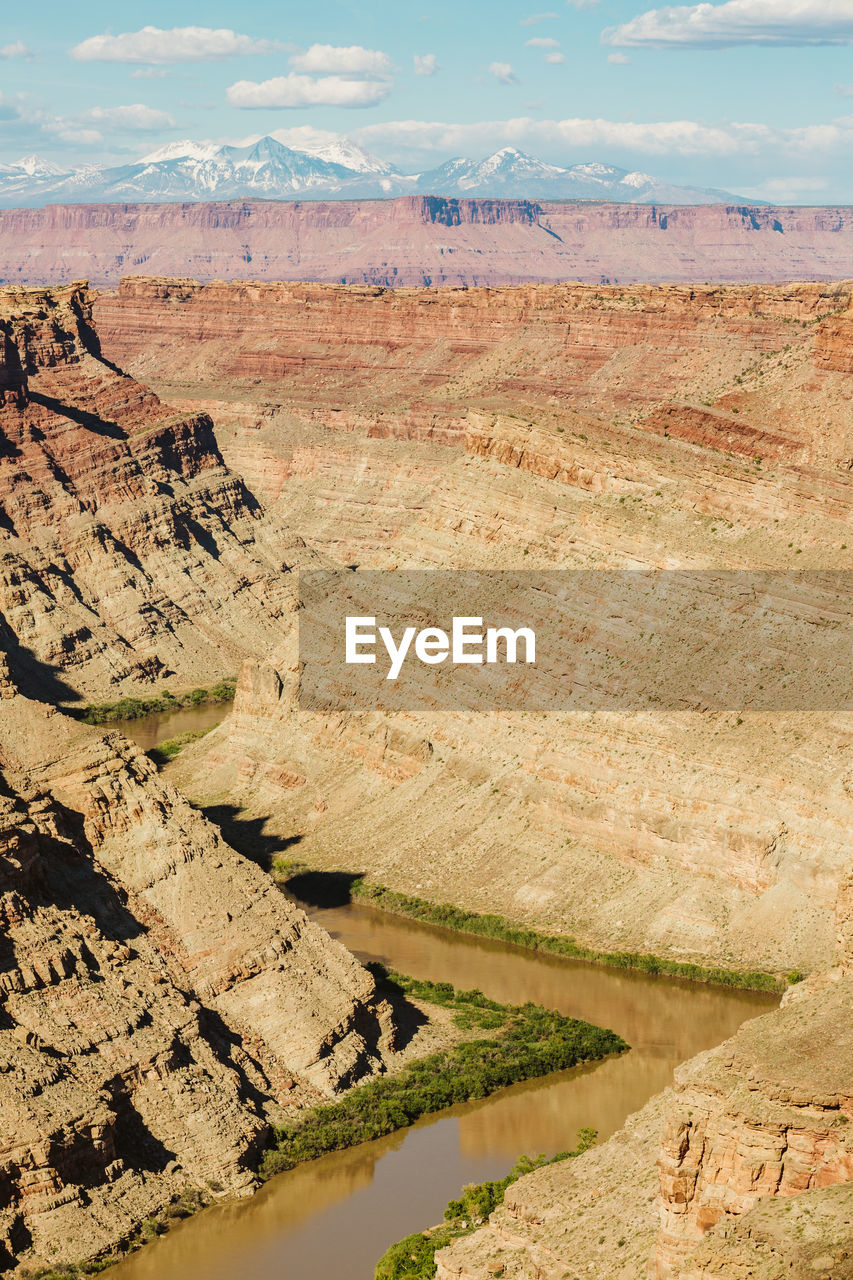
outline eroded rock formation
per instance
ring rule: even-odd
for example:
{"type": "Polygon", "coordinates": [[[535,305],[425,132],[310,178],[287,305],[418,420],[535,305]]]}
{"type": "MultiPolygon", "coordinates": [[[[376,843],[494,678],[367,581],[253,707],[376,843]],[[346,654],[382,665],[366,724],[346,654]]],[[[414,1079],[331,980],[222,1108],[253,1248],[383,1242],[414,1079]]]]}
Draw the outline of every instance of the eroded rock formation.
{"type": "Polygon", "coordinates": [[[830,279],[853,275],[850,209],[717,205],[700,207],[619,205],[593,201],[563,202],[406,196],[389,201],[239,201],[179,204],[58,205],[0,212],[0,248],[5,282],[35,284],[68,282],[72,273],[114,285],[129,269],[164,275],[194,274],[198,279],[303,280],[379,284],[394,288],[429,285],[509,285],[532,280],[581,280],[593,282],[830,279]]]}
{"type": "MultiPolygon", "coordinates": [[[[189,411],[213,405],[222,453],[267,500],[271,512],[335,562],[378,568],[723,568],[787,570],[844,567],[850,540],[850,377],[821,356],[836,325],[846,322],[850,285],[722,288],[530,287],[497,291],[339,289],[321,285],[219,285],[132,279],[97,303],[105,348],[189,411]]],[[[558,725],[500,715],[484,732],[475,719],[341,717],[331,724],[299,715],[291,694],[293,656],[284,645],[244,680],[230,724],[177,766],[192,793],[230,793],[302,839],[305,856],[352,870],[352,857],[385,883],[441,900],[449,898],[611,945],[785,968],[825,966],[834,950],[834,900],[847,861],[850,727],[842,716],[739,717],[699,710],[646,718],[562,716],[558,725]]]]}
{"type": "MultiPolygon", "coordinates": [[[[820,991],[788,1000],[781,1011],[747,1023],[733,1040],[679,1068],[663,1131],[659,1161],[661,1224],[651,1273],[660,1280],[673,1280],[691,1272],[690,1257],[709,1230],[723,1220],[747,1213],[766,1196],[789,1197],[811,1190],[853,1182],[853,1140],[849,1129],[853,1113],[853,980],[849,977],[830,982],[820,991]]],[[[853,1231],[846,1238],[853,1245],[853,1231]]]]}
{"type": "Polygon", "coordinates": [[[56,291],[10,291],[0,294],[0,326],[4,343],[0,382],[0,631],[11,634],[10,659],[20,679],[57,672],[56,697],[78,693],[103,700],[170,675],[186,686],[233,674],[243,657],[279,640],[292,597],[284,570],[299,557],[301,542],[280,526],[273,530],[265,524],[257,500],[223,464],[208,415],[177,413],[103,357],[91,321],[91,298],[82,286],[56,291]]]}
{"type": "Polygon", "coordinates": [[[850,1275],[853,1262],[853,1141],[850,1133],[853,1093],[850,1063],[853,1052],[853,977],[839,969],[790,994],[782,1008],[746,1023],[732,1039],[678,1068],[674,1087],[651,1102],[606,1143],[574,1161],[529,1175],[509,1189],[504,1204],[482,1229],[438,1254],[438,1280],[485,1280],[498,1274],[509,1280],[563,1280],[567,1276],[609,1280],[647,1275],[655,1280],[780,1280],[792,1276],[839,1280],[850,1275]]]}
{"type": "Polygon", "coordinates": [[[389,1009],[377,1000],[372,978],[348,953],[283,898],[264,873],[232,851],[137,749],[118,734],[103,735],[18,694],[0,657],[0,1239],[0,1272],[16,1261],[76,1261],[113,1246],[179,1189],[212,1184],[229,1193],[248,1190],[271,1115],[333,1093],[384,1066],[393,1038],[389,1009]]]}
{"type": "MultiPolygon", "coordinates": [[[[171,767],[193,796],[228,796],[286,836],[300,835],[307,862],[361,872],[421,896],[503,914],[595,943],[741,965],[827,970],[842,936],[841,968],[804,984],[783,1008],[682,1069],[672,1090],[601,1150],[519,1182],[490,1226],[442,1258],[443,1277],[636,1275],[651,1255],[661,1278],[704,1280],[760,1249],[768,1280],[781,1257],[836,1267],[839,1233],[827,1255],[819,1224],[845,1203],[837,1188],[850,1178],[850,855],[853,732],[848,713],[821,701],[789,715],[688,709],[644,715],[589,711],[560,715],[319,713],[298,708],[293,592],[281,565],[333,563],[380,567],[764,569],[779,574],[778,607],[791,569],[847,569],[851,532],[850,286],[420,291],[302,285],[216,285],[136,279],[97,303],[106,359],[95,344],[84,292],[7,298],[0,424],[9,443],[0,462],[7,581],[0,598],[2,637],[21,676],[43,675],[46,661],[74,688],[138,688],[167,669],[191,679],[217,649],[246,659],[233,716],[171,767]],[[162,400],[115,370],[112,360],[153,382],[162,400]],[[807,1196],[815,1206],[813,1236],[802,1238],[807,1196]],[[787,1223],[767,1200],[798,1205],[787,1223]],[[36,513],[62,513],[59,534],[36,513]]],[[[238,1186],[265,1112],[240,1090],[282,1098],[347,1081],[379,1065],[390,1029],[364,975],[311,950],[308,986],[284,983],[307,935],[253,877],[135,751],[40,710],[12,692],[0,723],[0,759],[25,839],[14,838],[10,921],[61,908],[37,878],[47,836],[105,878],[138,923],[166,982],[138,977],[139,990],[176,990],[197,1003],[204,1045],[193,1059],[252,1119],[213,1148],[224,1184],[238,1186]],[[325,1010],[319,1037],[307,1015],[313,1002],[325,1010]],[[279,1001],[289,1011],[285,1028],[267,1013],[279,1001]],[[255,941],[271,934],[287,940],[283,949],[255,941]],[[209,1027],[228,1028],[225,1050],[209,1027]]],[[[77,975],[76,921],[55,951],[10,957],[10,968],[69,982],[77,975]]],[[[32,1170],[55,1190],[75,1185],[61,1144],[13,1166],[14,1201],[32,1170]]],[[[86,1169],[114,1166],[108,1109],[86,1169]]],[[[11,1248],[35,1226],[18,1208],[3,1220],[11,1248]]],[[[188,1036],[176,996],[169,1041],[188,1036]]],[[[173,1158],[195,1172],[199,1156],[183,1148],[173,1158]]]]}

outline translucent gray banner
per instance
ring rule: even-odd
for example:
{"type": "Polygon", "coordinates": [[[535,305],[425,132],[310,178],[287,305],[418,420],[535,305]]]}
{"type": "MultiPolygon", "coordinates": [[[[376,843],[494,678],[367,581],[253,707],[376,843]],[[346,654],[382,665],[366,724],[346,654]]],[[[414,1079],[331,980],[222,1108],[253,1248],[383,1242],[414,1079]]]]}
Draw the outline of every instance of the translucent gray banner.
{"type": "Polygon", "coordinates": [[[853,573],[845,571],[429,571],[340,571],[303,572],[300,580],[299,705],[304,708],[334,710],[434,711],[439,709],[553,711],[601,708],[619,710],[833,711],[853,708],[853,573]]]}

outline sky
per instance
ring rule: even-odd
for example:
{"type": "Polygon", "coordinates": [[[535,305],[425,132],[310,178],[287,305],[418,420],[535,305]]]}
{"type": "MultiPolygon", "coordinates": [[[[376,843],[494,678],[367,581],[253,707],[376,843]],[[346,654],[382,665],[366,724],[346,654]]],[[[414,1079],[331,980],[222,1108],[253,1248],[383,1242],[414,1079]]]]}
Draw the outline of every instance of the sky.
{"type": "Polygon", "coordinates": [[[853,203],[853,0],[734,0],[651,9],[638,0],[539,0],[541,11],[518,0],[322,0],[321,4],[178,0],[47,2],[8,6],[0,22],[0,164],[34,152],[66,168],[128,162],[184,138],[239,143],[268,133],[293,146],[327,132],[348,136],[405,172],[423,171],[457,154],[479,159],[508,144],[560,166],[596,160],[684,184],[720,188],[758,199],[798,204],[853,203]]]}

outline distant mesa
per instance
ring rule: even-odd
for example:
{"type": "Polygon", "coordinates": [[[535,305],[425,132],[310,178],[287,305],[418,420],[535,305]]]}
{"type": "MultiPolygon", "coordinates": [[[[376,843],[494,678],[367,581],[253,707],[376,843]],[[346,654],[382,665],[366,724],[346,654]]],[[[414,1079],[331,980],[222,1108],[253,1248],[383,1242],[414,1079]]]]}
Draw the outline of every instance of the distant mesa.
{"type": "Polygon", "coordinates": [[[0,284],[51,286],[86,276],[95,287],[113,287],[125,276],[190,277],[199,281],[307,281],[394,289],[431,286],[472,288],[579,281],[593,284],[824,281],[853,279],[853,208],[778,208],[739,204],[678,205],[411,194],[389,199],[219,199],[50,204],[43,208],[0,209],[0,284]]]}

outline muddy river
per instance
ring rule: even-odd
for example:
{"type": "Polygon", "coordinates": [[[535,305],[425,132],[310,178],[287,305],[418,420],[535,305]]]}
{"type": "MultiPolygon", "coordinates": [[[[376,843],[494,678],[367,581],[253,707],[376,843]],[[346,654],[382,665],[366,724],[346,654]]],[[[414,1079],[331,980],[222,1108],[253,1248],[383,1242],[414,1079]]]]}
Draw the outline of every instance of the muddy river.
{"type": "MultiPolygon", "coordinates": [[[[774,998],[617,971],[522,951],[509,945],[457,935],[442,929],[390,916],[366,905],[355,904],[331,909],[305,909],[361,959],[377,959],[402,972],[483,990],[490,997],[509,1003],[532,1001],[616,1030],[633,1048],[623,1056],[506,1089],[486,1100],[452,1108],[389,1137],[306,1164],[271,1180],[251,1199],[207,1209],[109,1271],[110,1280],[372,1280],[377,1259],[388,1245],[405,1235],[440,1221],[446,1204],[467,1183],[502,1176],[520,1154],[552,1153],[573,1146],[579,1127],[592,1126],[605,1138],[670,1081],[676,1064],[729,1036],[745,1020],[770,1008],[774,998]]],[[[223,708],[204,708],[156,718],[158,738],[149,740],[156,727],[140,719],[123,730],[147,748],[166,737],[205,726],[203,712],[223,714],[223,708]]]]}

